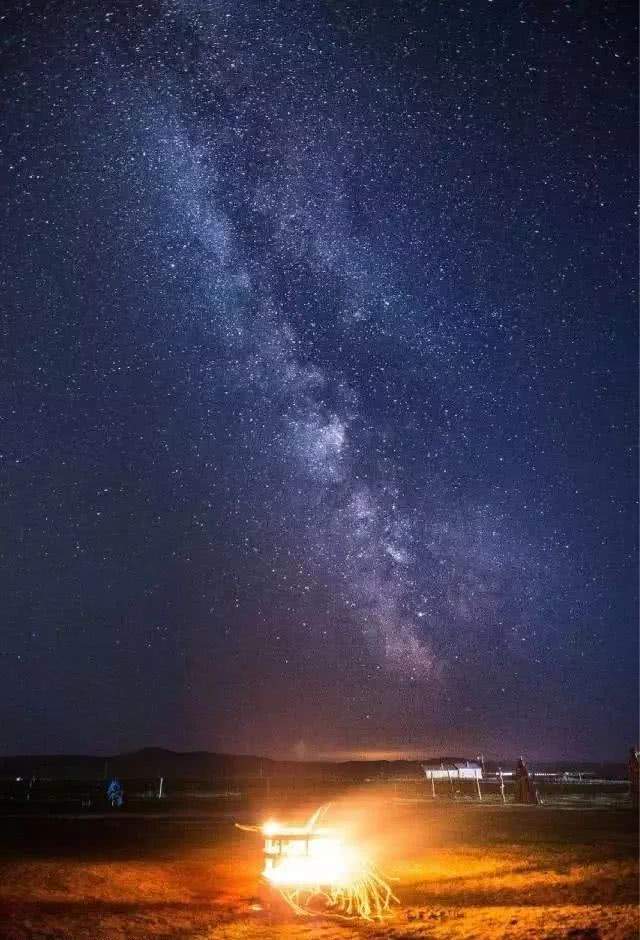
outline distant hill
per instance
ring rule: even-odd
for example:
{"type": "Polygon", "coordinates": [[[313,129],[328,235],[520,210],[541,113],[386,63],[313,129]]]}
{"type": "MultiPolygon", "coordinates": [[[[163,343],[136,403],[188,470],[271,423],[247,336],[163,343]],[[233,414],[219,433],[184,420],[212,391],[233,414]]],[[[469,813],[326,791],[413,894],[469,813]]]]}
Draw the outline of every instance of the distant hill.
{"type": "MultiPolygon", "coordinates": [[[[422,769],[419,761],[373,761],[315,762],[281,761],[259,756],[222,754],[203,751],[189,752],[177,752],[160,748],[146,748],[130,753],[110,756],[64,755],[28,755],[0,757],[0,778],[33,777],[52,779],[94,780],[115,776],[125,779],[143,779],[163,776],[169,779],[191,780],[224,779],[259,777],[357,782],[372,778],[405,777],[422,777],[422,769]]],[[[579,771],[611,779],[623,779],[626,775],[626,766],[621,763],[586,763],[557,761],[532,764],[532,769],[539,771],[579,771]]],[[[516,760],[511,759],[500,762],[503,769],[511,769],[516,760]]],[[[497,768],[497,762],[487,761],[485,767],[490,772],[497,768]]]]}
{"type": "Polygon", "coordinates": [[[146,748],[135,752],[105,757],[78,755],[27,755],[0,757],[0,777],[33,776],[54,779],[98,779],[109,776],[140,779],[161,776],[174,779],[197,780],[264,776],[274,778],[360,780],[374,776],[420,775],[421,771],[419,763],[406,761],[355,761],[339,763],[317,762],[280,761],[258,756],[221,754],[208,752],[176,752],[160,748],[146,748]]]}

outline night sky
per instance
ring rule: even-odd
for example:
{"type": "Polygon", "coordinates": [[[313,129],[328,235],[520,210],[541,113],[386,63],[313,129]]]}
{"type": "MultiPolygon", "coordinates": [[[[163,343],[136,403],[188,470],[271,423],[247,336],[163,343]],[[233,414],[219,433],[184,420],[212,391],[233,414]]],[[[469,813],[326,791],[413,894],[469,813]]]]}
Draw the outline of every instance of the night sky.
{"type": "Polygon", "coordinates": [[[305,757],[418,752],[622,759],[637,736],[636,27],[633,3],[175,0],[135,2],[5,4],[2,22],[2,261],[0,673],[1,752],[110,752],[150,745],[305,757]]]}

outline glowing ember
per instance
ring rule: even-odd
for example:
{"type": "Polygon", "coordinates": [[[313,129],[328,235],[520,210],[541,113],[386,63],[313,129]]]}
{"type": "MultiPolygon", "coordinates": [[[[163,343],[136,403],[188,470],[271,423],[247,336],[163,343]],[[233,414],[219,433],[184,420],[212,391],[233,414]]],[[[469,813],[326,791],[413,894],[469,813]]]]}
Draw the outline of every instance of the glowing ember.
{"type": "Polygon", "coordinates": [[[301,827],[285,826],[271,820],[262,827],[238,827],[260,832],[264,837],[265,866],[262,875],[281,895],[290,907],[298,914],[318,913],[320,909],[344,917],[380,918],[388,911],[392,900],[396,900],[389,886],[359,852],[346,844],[340,832],[317,824],[327,807],[322,807],[301,827]]]}

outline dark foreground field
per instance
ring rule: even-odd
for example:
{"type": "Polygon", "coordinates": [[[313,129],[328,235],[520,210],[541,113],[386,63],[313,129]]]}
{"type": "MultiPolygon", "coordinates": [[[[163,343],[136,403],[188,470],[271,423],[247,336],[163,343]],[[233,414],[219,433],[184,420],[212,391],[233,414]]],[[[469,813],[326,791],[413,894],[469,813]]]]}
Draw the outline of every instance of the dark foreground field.
{"type": "Polygon", "coordinates": [[[302,920],[281,910],[258,885],[261,861],[259,841],[233,827],[234,814],[71,816],[1,818],[0,895],[0,937],[16,940],[58,938],[73,940],[138,940],[163,938],[249,940],[255,938],[428,938],[454,940],[465,938],[634,938],[638,936],[637,818],[628,808],[551,806],[529,807],[396,801],[353,797],[354,817],[361,835],[392,882],[400,900],[387,922],[372,925],[318,918],[302,920]]]}

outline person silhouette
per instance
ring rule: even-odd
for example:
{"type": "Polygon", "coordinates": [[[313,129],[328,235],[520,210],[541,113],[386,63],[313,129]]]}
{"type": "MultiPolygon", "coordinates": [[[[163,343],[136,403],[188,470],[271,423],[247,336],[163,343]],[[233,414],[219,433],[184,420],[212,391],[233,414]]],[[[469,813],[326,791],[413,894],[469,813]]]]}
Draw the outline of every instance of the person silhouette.
{"type": "Polygon", "coordinates": [[[632,807],[638,810],[640,793],[640,753],[636,747],[629,748],[629,758],[628,763],[630,792],[632,807]]]}

